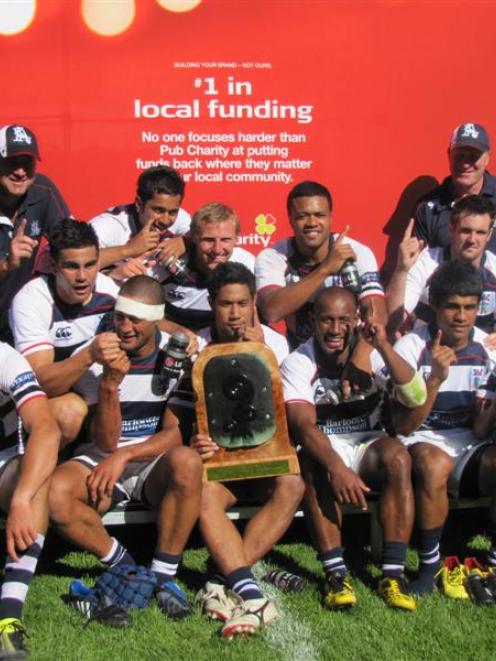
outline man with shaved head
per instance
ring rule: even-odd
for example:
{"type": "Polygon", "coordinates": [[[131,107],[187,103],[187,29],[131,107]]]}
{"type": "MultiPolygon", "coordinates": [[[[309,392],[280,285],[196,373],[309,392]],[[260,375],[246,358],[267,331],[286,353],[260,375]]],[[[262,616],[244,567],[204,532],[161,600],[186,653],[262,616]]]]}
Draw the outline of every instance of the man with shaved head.
{"type": "Polygon", "coordinates": [[[160,607],[170,617],[181,618],[189,614],[190,608],[185,595],[174,581],[182,552],[199,512],[202,480],[202,461],[195,451],[181,445],[181,437],[177,425],[164,422],[166,390],[160,378],[168,335],[157,330],[157,322],[164,317],[164,296],[162,286],[150,277],[142,275],[130,279],[120,288],[114,311],[115,350],[101,365],[95,363],[74,386],[89,406],[91,443],[80,447],[77,456],[57,469],[52,480],[50,495],[51,517],[59,531],[74,544],[97,555],[103,563],[111,567],[135,563],[128,551],[104,529],[100,516],[121,500],[137,499],[158,509],[158,540],[151,567],[158,579],[157,601],[160,607]]]}
{"type": "Polygon", "coordinates": [[[394,383],[393,396],[406,406],[413,407],[422,404],[426,396],[424,380],[393,349],[387,340],[383,325],[371,322],[358,332],[357,300],[350,291],[335,286],[321,292],[315,303],[312,319],[314,335],[286,358],[282,365],[282,371],[288,420],[293,440],[302,447],[304,477],[307,483],[307,502],[319,557],[326,575],[325,606],[330,609],[348,608],[356,604],[356,596],[348,577],[341,544],[341,504],[351,504],[367,510],[366,496],[372,490],[379,492],[379,513],[384,535],[382,562],[382,576],[379,583],[379,593],[390,607],[413,611],[416,606],[403,578],[405,555],[413,524],[413,499],[410,475],[411,466],[408,454],[397,439],[388,436],[382,424],[383,395],[388,375],[394,383]],[[359,336],[375,348],[370,357],[373,387],[363,395],[343,401],[340,389],[340,381],[359,336]]]}

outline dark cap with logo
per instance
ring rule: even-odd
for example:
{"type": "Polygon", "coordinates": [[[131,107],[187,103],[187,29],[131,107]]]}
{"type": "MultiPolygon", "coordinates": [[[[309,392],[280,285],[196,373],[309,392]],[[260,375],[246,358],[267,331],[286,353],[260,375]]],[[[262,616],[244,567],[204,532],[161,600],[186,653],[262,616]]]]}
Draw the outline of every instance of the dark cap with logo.
{"type": "Polygon", "coordinates": [[[450,143],[450,149],[465,147],[472,147],[482,152],[489,151],[490,147],[490,142],[488,134],[484,127],[478,124],[470,123],[464,123],[457,126],[453,132],[450,143]]]}
{"type": "Polygon", "coordinates": [[[34,134],[29,128],[19,125],[4,125],[0,130],[0,158],[8,158],[19,155],[30,155],[41,161],[36,138],[34,134]]]}

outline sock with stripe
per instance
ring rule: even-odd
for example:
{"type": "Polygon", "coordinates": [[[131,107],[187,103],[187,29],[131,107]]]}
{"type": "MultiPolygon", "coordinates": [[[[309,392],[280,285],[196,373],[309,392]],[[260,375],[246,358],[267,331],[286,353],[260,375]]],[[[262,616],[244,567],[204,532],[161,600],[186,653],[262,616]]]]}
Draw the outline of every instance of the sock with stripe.
{"type": "Polygon", "coordinates": [[[125,564],[132,565],[136,565],[135,561],[125,547],[121,544],[115,538],[111,538],[112,544],[110,551],[104,556],[100,558],[101,562],[110,567],[114,567],[125,564]]]}
{"type": "Polygon", "coordinates": [[[29,586],[35,572],[38,560],[40,556],[45,540],[45,535],[38,534],[35,541],[19,558],[17,562],[7,556],[5,567],[5,575],[1,590],[0,599],[0,619],[8,617],[22,619],[23,606],[26,599],[29,586]]]}
{"type": "Polygon", "coordinates": [[[407,549],[407,543],[398,542],[384,541],[382,553],[382,574],[384,577],[395,578],[400,578],[404,570],[405,560],[407,549]]]}
{"type": "Polygon", "coordinates": [[[338,575],[338,576],[343,577],[347,575],[347,568],[343,558],[343,553],[344,549],[340,546],[319,554],[317,556],[318,560],[322,563],[323,568],[327,578],[338,575]]]}
{"type": "Polygon", "coordinates": [[[440,526],[435,528],[419,530],[418,552],[419,554],[419,571],[418,578],[410,584],[410,589],[412,593],[419,595],[427,594],[433,592],[435,588],[435,576],[440,567],[440,541],[443,528],[444,527],[440,526]]]}
{"type": "Polygon", "coordinates": [[[263,595],[250,569],[246,567],[242,567],[226,575],[225,580],[228,588],[238,595],[244,600],[251,599],[256,599],[263,598],[263,595]]]}
{"type": "Polygon", "coordinates": [[[156,551],[150,567],[157,577],[158,583],[160,585],[169,580],[171,580],[176,576],[181,559],[181,555],[177,555],[169,554],[164,552],[156,551]]]}

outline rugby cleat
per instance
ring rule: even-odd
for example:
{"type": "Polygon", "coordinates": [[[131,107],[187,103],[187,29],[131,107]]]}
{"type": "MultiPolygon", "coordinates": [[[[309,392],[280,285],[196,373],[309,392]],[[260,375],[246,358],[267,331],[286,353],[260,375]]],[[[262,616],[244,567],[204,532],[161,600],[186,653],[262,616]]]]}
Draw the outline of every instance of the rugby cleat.
{"type": "Polygon", "coordinates": [[[436,575],[438,579],[441,590],[445,596],[452,599],[465,600],[470,598],[465,585],[465,580],[467,572],[466,568],[459,560],[457,556],[449,556],[444,559],[444,564],[436,575]]]}
{"type": "Polygon", "coordinates": [[[402,577],[382,577],[379,582],[378,588],[378,592],[388,606],[395,609],[410,611],[416,610],[416,602],[414,598],[410,593],[407,587],[405,579],[402,577]]]}
{"type": "Polygon", "coordinates": [[[278,613],[273,603],[263,596],[262,598],[242,600],[239,603],[234,609],[231,617],[225,624],[221,631],[222,638],[231,639],[235,636],[242,636],[252,634],[259,629],[265,627],[277,617],[278,613]]]}
{"type": "Polygon", "coordinates": [[[115,628],[124,628],[130,626],[132,622],[131,618],[124,608],[112,603],[106,596],[99,597],[95,591],[80,580],[73,580],[70,585],[68,597],[66,599],[70,606],[78,612],[89,621],[96,621],[115,628]]]}
{"type": "Polygon", "coordinates": [[[350,580],[348,576],[343,576],[337,573],[328,576],[326,580],[325,594],[323,600],[323,605],[330,610],[342,610],[352,608],[357,602],[357,598],[350,580]]]}
{"type": "Polygon", "coordinates": [[[479,605],[493,605],[495,600],[488,581],[490,574],[479,562],[476,557],[468,557],[464,559],[464,564],[466,571],[465,586],[473,602],[479,605]]]}
{"type": "Polygon", "coordinates": [[[28,656],[28,652],[25,646],[26,631],[21,621],[16,618],[4,618],[0,620],[0,659],[11,659],[24,658],[28,656]]]}
{"type": "Polygon", "coordinates": [[[190,605],[186,596],[179,586],[173,580],[168,580],[158,587],[156,593],[156,597],[159,607],[165,615],[173,619],[182,619],[191,614],[192,610],[190,605]]]}
{"type": "Polygon", "coordinates": [[[197,594],[196,599],[201,604],[202,612],[211,619],[225,622],[229,620],[235,607],[239,602],[239,598],[233,593],[227,590],[225,586],[221,584],[209,581],[205,585],[197,594]]]}

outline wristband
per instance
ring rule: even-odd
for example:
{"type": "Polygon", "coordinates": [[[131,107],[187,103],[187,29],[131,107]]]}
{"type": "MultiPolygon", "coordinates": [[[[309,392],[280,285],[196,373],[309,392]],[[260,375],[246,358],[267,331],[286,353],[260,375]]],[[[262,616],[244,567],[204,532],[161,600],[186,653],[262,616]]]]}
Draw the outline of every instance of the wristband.
{"type": "Polygon", "coordinates": [[[400,403],[409,408],[415,408],[424,404],[427,398],[427,390],[425,382],[422,376],[417,371],[411,380],[405,384],[395,384],[393,391],[393,395],[400,403]]]}

